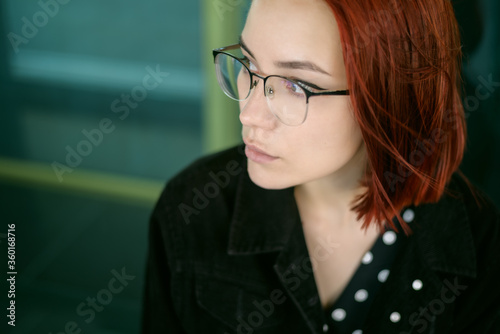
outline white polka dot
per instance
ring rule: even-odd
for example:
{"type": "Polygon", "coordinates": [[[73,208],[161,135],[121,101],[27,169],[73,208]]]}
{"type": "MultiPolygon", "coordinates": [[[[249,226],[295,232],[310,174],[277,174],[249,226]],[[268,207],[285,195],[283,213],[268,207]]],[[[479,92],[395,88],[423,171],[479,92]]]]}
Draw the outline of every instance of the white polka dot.
{"type": "Polygon", "coordinates": [[[364,264],[368,264],[372,262],[373,258],[373,254],[369,251],[366,253],[365,254],[362,259],[362,263],[364,264]]]}
{"type": "Polygon", "coordinates": [[[368,294],[367,290],[363,289],[359,289],[355,294],[354,299],[358,302],[363,302],[368,298],[368,294]]]}
{"type": "Polygon", "coordinates": [[[403,216],[402,217],[405,222],[409,223],[413,221],[415,216],[415,214],[413,210],[411,209],[407,209],[403,214],[403,216]]]}
{"type": "Polygon", "coordinates": [[[382,238],[385,245],[390,245],[394,244],[397,238],[396,233],[393,231],[388,231],[386,232],[385,232],[382,238]]]}
{"type": "Polygon", "coordinates": [[[362,334],[363,333],[362,330],[358,330],[360,329],[353,331],[353,333],[351,334],[362,334]]]}
{"type": "Polygon", "coordinates": [[[380,271],[378,275],[378,280],[383,283],[387,280],[387,278],[389,275],[390,271],[386,269],[385,269],[381,271],[380,271]]]}
{"type": "Polygon", "coordinates": [[[401,317],[401,315],[397,312],[393,312],[392,314],[391,312],[390,318],[391,322],[396,323],[400,321],[401,317]]]}
{"type": "Polygon", "coordinates": [[[414,290],[418,291],[422,289],[423,285],[422,281],[418,279],[413,281],[412,286],[414,290]]]}
{"type": "Polygon", "coordinates": [[[336,321],[341,321],[345,319],[346,315],[346,314],[345,310],[341,308],[336,308],[332,313],[332,319],[336,321]]]}
{"type": "Polygon", "coordinates": [[[329,328],[330,327],[326,324],[324,324],[323,327],[323,332],[326,332],[324,333],[328,332],[329,328]]]}

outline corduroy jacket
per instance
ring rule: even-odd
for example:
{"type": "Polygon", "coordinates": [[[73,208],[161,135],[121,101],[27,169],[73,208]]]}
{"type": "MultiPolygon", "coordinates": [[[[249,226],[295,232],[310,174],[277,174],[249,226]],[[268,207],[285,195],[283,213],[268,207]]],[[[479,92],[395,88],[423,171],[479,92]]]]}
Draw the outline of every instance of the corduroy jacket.
{"type": "MultiPolygon", "coordinates": [[[[280,190],[268,190],[258,187],[249,179],[242,145],[197,160],[168,182],[151,216],[142,326],[142,333],[203,334],[323,333],[325,321],[303,232],[292,188],[280,190]]],[[[388,277],[375,296],[366,319],[360,326],[365,334],[419,333],[450,334],[500,334],[500,223],[498,211],[490,201],[477,190],[472,191],[460,176],[454,175],[440,202],[405,208],[412,211],[411,234],[397,254],[388,277]],[[418,291],[411,286],[416,279],[423,283],[418,291]],[[390,316],[396,312],[399,316],[395,320],[390,316]]]]}

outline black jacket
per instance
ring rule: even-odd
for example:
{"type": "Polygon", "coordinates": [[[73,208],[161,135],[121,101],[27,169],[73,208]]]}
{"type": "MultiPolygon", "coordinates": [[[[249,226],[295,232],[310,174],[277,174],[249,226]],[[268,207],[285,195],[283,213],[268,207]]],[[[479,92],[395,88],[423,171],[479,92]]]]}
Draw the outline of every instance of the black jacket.
{"type": "MultiPolygon", "coordinates": [[[[322,333],[325,320],[315,282],[292,188],[281,190],[265,190],[255,185],[248,176],[243,148],[239,146],[198,160],[171,180],[163,192],[152,215],[143,316],[143,333],[208,333],[212,334],[255,333],[322,333]]],[[[500,334],[500,223],[498,210],[484,197],[475,198],[463,179],[455,175],[449,185],[449,190],[438,203],[411,207],[415,219],[410,223],[413,233],[399,250],[389,276],[376,295],[362,329],[364,334],[418,333],[455,334],[485,333],[500,334]],[[417,292],[410,284],[417,279],[423,282],[423,288],[417,292]],[[400,320],[394,323],[388,319],[393,312],[400,313],[400,320]]]]}

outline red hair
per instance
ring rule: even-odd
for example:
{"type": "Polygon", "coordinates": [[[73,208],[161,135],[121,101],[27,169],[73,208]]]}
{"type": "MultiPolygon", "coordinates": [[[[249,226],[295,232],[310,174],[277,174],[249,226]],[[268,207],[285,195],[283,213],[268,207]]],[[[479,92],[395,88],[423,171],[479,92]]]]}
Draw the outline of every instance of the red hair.
{"type": "Polygon", "coordinates": [[[385,220],[393,229],[392,217],[397,217],[406,233],[411,233],[409,228],[398,213],[406,206],[439,201],[452,175],[458,168],[463,156],[466,137],[466,129],[463,108],[460,96],[460,68],[461,50],[459,30],[450,0],[325,0],[331,7],[336,18],[341,38],[349,88],[355,117],[361,129],[368,156],[368,165],[363,183],[369,190],[357,199],[353,208],[364,221],[365,228],[374,222],[381,227],[385,220]]]}

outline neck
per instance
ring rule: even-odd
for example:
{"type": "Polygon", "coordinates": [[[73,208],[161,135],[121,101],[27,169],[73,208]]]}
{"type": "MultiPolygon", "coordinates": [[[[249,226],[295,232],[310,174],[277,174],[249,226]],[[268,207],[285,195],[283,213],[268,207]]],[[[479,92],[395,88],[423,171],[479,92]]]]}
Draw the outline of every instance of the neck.
{"type": "Polygon", "coordinates": [[[365,170],[366,162],[366,155],[365,146],[361,145],[357,152],[350,161],[339,170],[334,173],[324,177],[296,186],[294,190],[298,206],[301,213],[308,217],[317,224],[322,221],[331,223],[332,221],[336,224],[353,226],[353,221],[357,221],[355,212],[351,211],[352,205],[356,197],[366,192],[366,188],[361,186],[360,182],[365,170]]]}

